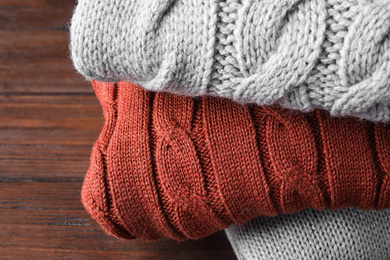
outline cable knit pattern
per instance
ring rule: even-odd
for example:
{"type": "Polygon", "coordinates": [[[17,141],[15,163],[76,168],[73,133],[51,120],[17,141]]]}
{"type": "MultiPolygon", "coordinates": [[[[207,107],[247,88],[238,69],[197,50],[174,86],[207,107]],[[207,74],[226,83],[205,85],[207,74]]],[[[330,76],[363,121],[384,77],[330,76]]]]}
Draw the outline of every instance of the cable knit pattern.
{"type": "Polygon", "coordinates": [[[380,211],[365,211],[354,208],[346,208],[348,209],[319,211],[315,210],[307,210],[294,214],[271,217],[263,217],[257,218],[242,226],[233,226],[226,230],[227,235],[237,256],[238,260],[353,260],[390,260],[390,210],[380,211]]]}
{"type": "Polygon", "coordinates": [[[89,80],[97,80],[109,82],[128,81],[141,84],[145,89],[195,96],[208,95],[226,97],[242,103],[253,103],[260,105],[280,104],[285,107],[308,111],[318,108],[326,109],[334,116],[353,116],[375,121],[390,121],[390,1],[352,0],[206,0],[199,1],[181,0],[95,0],[79,0],[72,20],[71,33],[71,52],[76,69],[89,80]]]}
{"type": "Polygon", "coordinates": [[[139,86],[127,82],[113,83],[93,82],[96,93],[102,105],[106,121],[102,132],[93,149],[90,166],[83,185],[82,200],[86,208],[107,232],[119,237],[150,240],[166,237],[177,239],[201,238],[234,224],[242,224],[258,216],[273,216],[283,213],[294,213],[307,208],[322,210],[326,208],[335,209],[353,206],[363,209],[385,209],[390,207],[390,125],[349,118],[332,118],[326,111],[316,110],[307,114],[278,107],[242,106],[226,99],[204,97],[197,99],[164,93],[156,93],[145,91],[139,86]]]}

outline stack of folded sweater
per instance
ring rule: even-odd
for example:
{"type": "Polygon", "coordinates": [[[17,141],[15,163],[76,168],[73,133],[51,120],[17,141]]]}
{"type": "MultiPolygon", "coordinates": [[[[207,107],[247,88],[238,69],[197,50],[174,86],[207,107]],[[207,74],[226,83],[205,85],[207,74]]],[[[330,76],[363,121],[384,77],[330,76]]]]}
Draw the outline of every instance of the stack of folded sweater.
{"type": "Polygon", "coordinates": [[[79,0],[72,20],[71,33],[71,52],[75,68],[91,82],[103,108],[105,123],[100,136],[93,148],[90,167],[86,176],[82,192],[82,201],[85,207],[107,232],[120,238],[152,240],[167,237],[179,240],[200,238],[229,227],[226,232],[239,259],[390,259],[390,134],[390,111],[390,1],[354,0],[205,0],[200,1],[182,0],[79,0]]]}

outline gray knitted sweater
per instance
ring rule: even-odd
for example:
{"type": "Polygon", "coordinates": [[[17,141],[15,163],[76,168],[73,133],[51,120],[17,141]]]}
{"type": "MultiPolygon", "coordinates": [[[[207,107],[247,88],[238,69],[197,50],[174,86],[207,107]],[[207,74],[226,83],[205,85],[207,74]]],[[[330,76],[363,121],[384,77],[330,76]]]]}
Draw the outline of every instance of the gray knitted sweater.
{"type": "Polygon", "coordinates": [[[151,91],[162,91],[192,96],[209,95],[225,97],[239,102],[266,105],[277,103],[285,107],[308,111],[318,107],[329,110],[332,115],[349,115],[376,121],[390,121],[390,0],[130,0],[79,0],[72,20],[71,33],[71,52],[76,69],[89,80],[112,81],[132,81],[151,91]]]}
{"type": "Polygon", "coordinates": [[[273,217],[261,217],[253,220],[242,226],[233,225],[225,231],[239,260],[390,260],[390,210],[378,211],[369,211],[353,208],[346,208],[338,210],[332,210],[318,211],[310,209],[298,213],[273,217]]]}

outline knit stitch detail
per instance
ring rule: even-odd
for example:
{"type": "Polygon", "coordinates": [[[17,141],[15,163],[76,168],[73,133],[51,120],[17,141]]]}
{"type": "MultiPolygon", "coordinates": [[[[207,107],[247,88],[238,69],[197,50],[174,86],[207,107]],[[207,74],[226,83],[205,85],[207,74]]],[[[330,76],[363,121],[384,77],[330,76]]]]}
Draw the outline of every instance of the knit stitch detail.
{"type": "Polygon", "coordinates": [[[107,232],[119,237],[152,240],[165,237],[181,240],[189,238],[201,238],[234,224],[243,224],[258,216],[270,216],[297,212],[307,208],[314,208],[318,210],[343,208],[353,206],[363,209],[384,209],[390,207],[390,125],[361,121],[351,118],[332,118],[326,111],[316,110],[307,114],[278,107],[242,106],[231,101],[212,97],[204,97],[197,99],[164,93],[153,93],[143,90],[140,86],[125,82],[115,83],[92,82],[102,105],[106,120],[103,130],[93,149],[90,168],[85,179],[82,194],[82,201],[86,208],[107,232]]]}
{"type": "Polygon", "coordinates": [[[109,1],[99,0],[93,1],[79,0],[73,16],[71,30],[71,46],[72,58],[76,69],[88,79],[112,82],[129,81],[141,84],[145,89],[194,96],[208,95],[225,97],[241,103],[254,103],[258,105],[280,104],[284,107],[308,111],[318,108],[328,110],[334,116],[352,116],[375,121],[390,121],[390,0],[374,1],[364,0],[217,0],[192,1],[188,0],[138,0],[134,1],[116,0],[109,1]]]}
{"type": "Polygon", "coordinates": [[[259,217],[242,226],[234,225],[225,231],[239,260],[336,260],[367,260],[371,259],[386,260],[390,258],[390,210],[378,211],[366,211],[354,208],[345,208],[347,209],[318,211],[309,209],[298,213],[273,217],[259,217]]]}

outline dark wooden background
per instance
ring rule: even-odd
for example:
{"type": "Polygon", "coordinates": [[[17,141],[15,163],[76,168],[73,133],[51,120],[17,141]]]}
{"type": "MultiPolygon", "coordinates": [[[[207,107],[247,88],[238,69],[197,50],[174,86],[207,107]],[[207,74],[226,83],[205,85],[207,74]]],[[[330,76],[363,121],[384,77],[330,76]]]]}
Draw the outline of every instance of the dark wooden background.
{"type": "Polygon", "coordinates": [[[89,158],[92,146],[102,128],[103,120],[101,108],[90,84],[75,72],[69,57],[68,45],[69,37],[68,28],[75,0],[0,0],[0,259],[235,259],[234,254],[223,232],[198,241],[177,242],[172,240],[163,240],[155,242],[129,241],[116,239],[105,234],[84,209],[80,201],[80,194],[83,178],[89,165],[89,158]]]}

